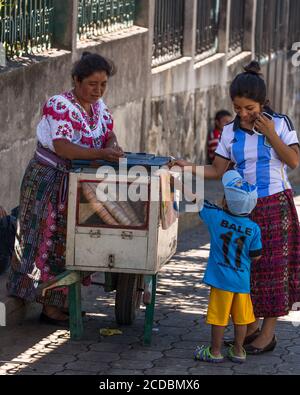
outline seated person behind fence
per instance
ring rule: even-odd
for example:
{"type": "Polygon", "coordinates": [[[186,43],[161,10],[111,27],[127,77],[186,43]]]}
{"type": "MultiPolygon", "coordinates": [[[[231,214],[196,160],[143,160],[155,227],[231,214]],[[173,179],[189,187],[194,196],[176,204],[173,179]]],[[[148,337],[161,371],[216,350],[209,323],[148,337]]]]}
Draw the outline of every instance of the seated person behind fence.
{"type": "Polygon", "coordinates": [[[124,155],[122,150],[119,146],[113,130],[113,120],[102,98],[107,86],[109,77],[113,75],[115,70],[113,63],[97,54],[83,53],[82,57],[73,67],[72,76],[74,88],[67,92],[51,97],[44,106],[42,117],[37,127],[37,134],[38,144],[34,157],[30,162],[25,172],[21,188],[20,203],[15,249],[11,263],[11,270],[8,286],[8,293],[27,301],[37,301],[43,304],[43,311],[41,315],[41,321],[56,325],[68,325],[68,314],[64,310],[67,299],[67,290],[63,288],[48,291],[44,297],[40,296],[37,289],[39,285],[52,279],[57,275],[65,270],[68,170],[72,159],[84,159],[89,160],[102,159],[110,161],[117,161],[124,155]]]}
{"type": "Polygon", "coordinates": [[[229,111],[225,110],[221,110],[216,113],[215,118],[215,125],[214,130],[210,131],[207,138],[207,155],[208,161],[211,165],[215,157],[215,151],[218,145],[222,132],[224,126],[229,123],[232,119],[232,115],[229,111]]]}
{"type": "Polygon", "coordinates": [[[17,208],[13,209],[10,215],[7,214],[3,207],[0,206],[0,275],[6,272],[10,264],[11,257],[13,252],[14,246],[16,227],[17,208]]]}
{"type": "Polygon", "coordinates": [[[206,201],[199,214],[208,227],[211,239],[211,245],[209,258],[203,282],[211,287],[206,323],[212,325],[210,346],[198,346],[194,353],[194,359],[209,362],[223,362],[224,358],[221,352],[221,346],[223,342],[224,329],[228,324],[230,315],[234,324],[235,337],[234,344],[230,346],[227,356],[232,362],[243,363],[246,359],[246,354],[243,345],[247,330],[247,324],[255,322],[255,318],[250,295],[250,267],[251,261],[260,259],[262,245],[260,228],[248,216],[257,204],[257,188],[243,180],[237,171],[231,170],[224,174],[222,181],[224,186],[225,196],[222,209],[206,201]]]}

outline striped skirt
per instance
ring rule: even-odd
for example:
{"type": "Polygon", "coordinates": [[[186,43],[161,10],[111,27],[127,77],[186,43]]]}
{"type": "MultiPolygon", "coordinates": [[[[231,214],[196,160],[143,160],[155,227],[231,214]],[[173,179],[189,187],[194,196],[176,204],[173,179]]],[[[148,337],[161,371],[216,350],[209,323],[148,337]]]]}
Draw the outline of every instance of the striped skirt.
{"type": "Polygon", "coordinates": [[[277,317],[287,315],[292,308],[293,304],[300,301],[300,228],[296,209],[294,204],[292,190],[288,190],[263,198],[259,198],[257,205],[251,216],[253,220],[260,226],[262,235],[263,251],[262,258],[252,264],[251,275],[251,294],[255,316],[258,317],[277,317]]]}
{"type": "Polygon", "coordinates": [[[66,205],[59,205],[60,189],[65,168],[59,170],[38,163],[36,159],[32,159],[27,168],[21,186],[20,204],[15,245],[15,252],[12,258],[10,275],[7,286],[9,294],[23,299],[27,301],[37,301],[46,304],[61,307],[66,303],[66,290],[62,288],[47,292],[44,298],[38,296],[37,289],[38,285],[52,279],[58,274],[65,270],[66,232],[66,205]]]}

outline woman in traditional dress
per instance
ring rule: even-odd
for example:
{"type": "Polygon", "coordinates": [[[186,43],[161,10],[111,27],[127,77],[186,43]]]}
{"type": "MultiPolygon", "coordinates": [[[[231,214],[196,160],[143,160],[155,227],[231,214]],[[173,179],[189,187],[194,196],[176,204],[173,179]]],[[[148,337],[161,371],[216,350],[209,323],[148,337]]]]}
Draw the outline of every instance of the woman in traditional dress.
{"type": "Polygon", "coordinates": [[[12,267],[8,284],[8,294],[21,298],[26,301],[37,301],[43,304],[41,319],[46,322],[59,325],[68,325],[68,316],[64,311],[67,296],[65,288],[46,292],[45,298],[37,295],[37,287],[42,283],[50,280],[65,270],[66,229],[68,173],[71,160],[77,159],[118,161],[123,155],[123,151],[119,146],[113,130],[113,121],[111,115],[102,98],[107,86],[108,80],[115,72],[115,68],[112,62],[99,55],[85,52],[77,63],[73,66],[72,76],[74,87],[71,91],[51,97],[44,106],[42,117],[37,127],[37,149],[25,172],[21,187],[20,204],[14,255],[11,263],[12,267]]]}

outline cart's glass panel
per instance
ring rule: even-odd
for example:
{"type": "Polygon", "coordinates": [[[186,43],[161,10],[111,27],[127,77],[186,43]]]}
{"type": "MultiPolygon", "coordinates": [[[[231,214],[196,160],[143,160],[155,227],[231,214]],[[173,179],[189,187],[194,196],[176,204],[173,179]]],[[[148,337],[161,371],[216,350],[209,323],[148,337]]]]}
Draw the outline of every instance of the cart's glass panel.
{"type": "MultiPolygon", "coordinates": [[[[140,199],[134,201],[128,197],[131,183],[115,183],[92,181],[81,181],[78,183],[77,204],[77,226],[98,227],[135,228],[145,229],[148,225],[148,200],[140,199]]],[[[141,186],[147,192],[146,196],[148,197],[149,191],[149,184],[141,186]]],[[[136,194],[133,199],[136,200],[136,194]]]]}

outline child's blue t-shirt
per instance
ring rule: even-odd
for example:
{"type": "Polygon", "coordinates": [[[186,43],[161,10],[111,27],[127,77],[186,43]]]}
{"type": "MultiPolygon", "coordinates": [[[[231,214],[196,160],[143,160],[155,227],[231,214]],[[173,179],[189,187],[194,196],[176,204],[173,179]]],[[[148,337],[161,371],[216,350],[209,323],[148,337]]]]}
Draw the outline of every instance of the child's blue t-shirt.
{"type": "Polygon", "coordinates": [[[211,245],[208,263],[203,282],[216,288],[237,293],[250,293],[250,274],[251,258],[260,256],[262,251],[261,234],[259,226],[248,217],[242,216],[237,216],[214,205],[207,201],[205,201],[203,206],[199,213],[200,216],[207,225],[211,236],[211,245]]]}

